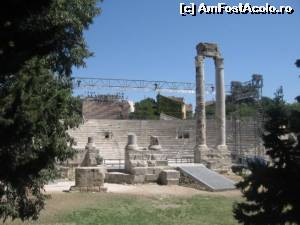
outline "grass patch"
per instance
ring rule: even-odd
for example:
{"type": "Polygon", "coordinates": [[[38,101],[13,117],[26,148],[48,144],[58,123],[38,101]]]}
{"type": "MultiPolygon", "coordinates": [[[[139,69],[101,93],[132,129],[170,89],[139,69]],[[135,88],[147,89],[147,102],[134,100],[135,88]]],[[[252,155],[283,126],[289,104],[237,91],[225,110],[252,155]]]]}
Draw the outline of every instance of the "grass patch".
{"type": "MultiPolygon", "coordinates": [[[[35,222],[28,222],[24,224],[53,224],[60,225],[64,224],[69,225],[143,225],[155,225],[159,224],[168,225],[201,225],[228,225],[237,224],[232,215],[232,205],[234,201],[239,199],[232,197],[208,196],[200,195],[188,198],[178,197],[161,198],[159,197],[149,197],[115,194],[72,193],[68,194],[54,194],[52,199],[48,201],[47,208],[43,212],[39,220],[35,222]]],[[[22,224],[19,220],[9,224],[22,224]]]]}

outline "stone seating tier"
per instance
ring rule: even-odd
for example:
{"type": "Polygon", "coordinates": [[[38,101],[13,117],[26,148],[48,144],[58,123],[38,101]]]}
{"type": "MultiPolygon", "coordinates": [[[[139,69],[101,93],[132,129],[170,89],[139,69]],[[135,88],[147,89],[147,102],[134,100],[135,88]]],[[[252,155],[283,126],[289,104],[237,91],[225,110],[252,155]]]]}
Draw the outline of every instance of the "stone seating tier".
{"type": "MultiPolygon", "coordinates": [[[[164,152],[165,152],[168,158],[193,157],[193,152],[195,145],[195,122],[191,120],[168,121],[152,120],[102,120],[92,119],[87,121],[76,129],[69,131],[70,135],[74,138],[77,143],[75,147],[80,153],[69,163],[75,163],[82,160],[85,145],[89,136],[94,138],[95,147],[100,151],[101,155],[104,159],[124,159],[124,151],[127,141],[127,134],[134,132],[137,136],[139,146],[146,147],[149,145],[149,139],[151,135],[158,136],[164,152]],[[189,135],[189,138],[177,138],[181,131],[188,131],[189,135]]],[[[253,142],[255,143],[254,127],[250,122],[241,132],[242,146],[239,147],[243,150],[250,150],[254,148],[253,142]]],[[[208,147],[214,146],[215,140],[215,121],[212,119],[207,119],[207,139],[208,147]]],[[[234,155],[235,145],[232,133],[232,122],[227,119],[227,143],[230,150],[234,155]]]]}

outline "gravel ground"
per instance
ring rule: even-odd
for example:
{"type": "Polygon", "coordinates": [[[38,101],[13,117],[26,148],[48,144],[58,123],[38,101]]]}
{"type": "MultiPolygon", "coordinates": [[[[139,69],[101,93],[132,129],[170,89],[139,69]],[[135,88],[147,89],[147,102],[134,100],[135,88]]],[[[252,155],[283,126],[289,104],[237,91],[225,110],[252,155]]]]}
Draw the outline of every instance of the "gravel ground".
{"type": "MultiPolygon", "coordinates": [[[[134,195],[153,196],[159,196],[157,195],[164,196],[190,196],[202,194],[205,195],[231,196],[241,196],[241,192],[237,190],[218,192],[211,192],[198,190],[186,187],[175,185],[168,186],[164,186],[156,184],[141,184],[133,185],[119,184],[115,184],[105,183],[104,187],[107,187],[109,193],[113,193],[130,194],[134,195]]],[[[54,193],[68,191],[70,187],[76,184],[72,181],[60,181],[45,186],[46,193],[54,193]]]]}

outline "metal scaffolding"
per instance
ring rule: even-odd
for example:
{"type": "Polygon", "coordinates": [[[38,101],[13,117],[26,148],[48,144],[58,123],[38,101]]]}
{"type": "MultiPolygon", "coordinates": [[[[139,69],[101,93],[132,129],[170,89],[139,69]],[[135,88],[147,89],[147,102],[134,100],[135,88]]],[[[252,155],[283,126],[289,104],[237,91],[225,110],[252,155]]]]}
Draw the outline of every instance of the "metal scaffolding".
{"type": "MultiPolygon", "coordinates": [[[[99,90],[103,88],[116,89],[124,91],[129,90],[149,91],[162,92],[184,93],[191,94],[195,94],[195,83],[189,82],[179,82],[157,81],[139,80],[119,79],[97,78],[75,77],[73,79],[73,86],[74,90],[82,90],[88,93],[99,90]]],[[[210,93],[214,92],[214,84],[206,84],[206,90],[210,93]]]]}
{"type": "MultiPolygon", "coordinates": [[[[124,90],[133,89],[143,91],[171,92],[184,93],[191,93],[191,94],[195,93],[195,83],[185,82],[178,82],[156,81],[139,80],[119,79],[95,78],[73,77],[73,89],[90,90],[95,90],[103,88],[109,88],[120,89],[124,90]]],[[[212,85],[207,85],[210,86],[212,85]]]]}

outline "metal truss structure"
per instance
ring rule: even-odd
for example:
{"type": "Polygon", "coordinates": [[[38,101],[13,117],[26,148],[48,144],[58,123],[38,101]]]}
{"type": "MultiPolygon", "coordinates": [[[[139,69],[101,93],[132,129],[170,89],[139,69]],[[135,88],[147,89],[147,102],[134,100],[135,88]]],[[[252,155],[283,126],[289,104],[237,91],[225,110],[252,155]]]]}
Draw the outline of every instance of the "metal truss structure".
{"type": "Polygon", "coordinates": [[[239,102],[243,100],[250,99],[258,100],[261,99],[262,95],[263,81],[263,76],[258,74],[253,74],[252,76],[252,80],[246,82],[232,81],[231,84],[231,92],[233,99],[235,102],[239,102]]]}
{"type": "MultiPolygon", "coordinates": [[[[96,78],[73,77],[73,86],[74,90],[83,90],[87,92],[96,91],[100,89],[105,88],[116,89],[125,91],[130,89],[133,90],[145,91],[166,92],[195,94],[195,83],[187,82],[179,82],[157,81],[140,80],[118,79],[96,78]]],[[[206,89],[207,87],[208,92],[214,92],[214,85],[210,84],[206,84],[206,89]]]]}

